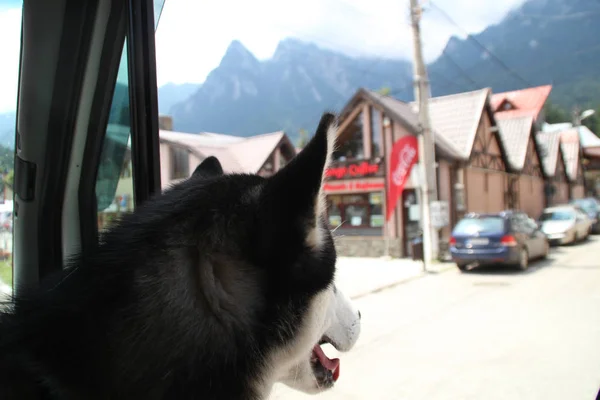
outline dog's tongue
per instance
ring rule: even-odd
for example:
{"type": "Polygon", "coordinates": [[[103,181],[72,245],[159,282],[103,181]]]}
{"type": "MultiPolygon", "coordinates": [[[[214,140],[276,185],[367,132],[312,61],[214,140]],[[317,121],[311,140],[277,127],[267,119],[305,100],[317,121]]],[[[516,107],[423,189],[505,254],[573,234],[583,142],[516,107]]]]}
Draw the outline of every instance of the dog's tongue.
{"type": "Polygon", "coordinates": [[[336,358],[337,359],[329,359],[325,354],[322,349],[320,345],[315,345],[313,350],[315,354],[318,358],[323,367],[333,372],[333,377],[336,382],[339,375],[340,360],[336,358]]]}

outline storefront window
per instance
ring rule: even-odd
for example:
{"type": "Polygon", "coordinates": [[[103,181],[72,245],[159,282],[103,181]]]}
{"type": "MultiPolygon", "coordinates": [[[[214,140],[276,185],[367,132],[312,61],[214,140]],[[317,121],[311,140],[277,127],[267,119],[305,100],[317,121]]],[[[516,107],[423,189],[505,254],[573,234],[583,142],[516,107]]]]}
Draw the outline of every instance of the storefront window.
{"type": "Polygon", "coordinates": [[[367,236],[382,236],[383,219],[382,200],[383,196],[381,192],[368,193],[355,195],[332,195],[328,196],[328,218],[330,229],[334,229],[340,234],[346,235],[367,236]]]}
{"type": "Polygon", "coordinates": [[[345,161],[362,160],[366,157],[364,156],[363,137],[363,129],[364,125],[363,120],[363,114],[361,111],[340,136],[338,144],[339,144],[338,149],[334,154],[334,159],[338,161],[345,161]]]}
{"type": "Polygon", "coordinates": [[[377,110],[373,107],[370,107],[371,132],[372,142],[372,157],[379,157],[383,156],[382,139],[383,135],[381,123],[381,112],[377,110]]]}

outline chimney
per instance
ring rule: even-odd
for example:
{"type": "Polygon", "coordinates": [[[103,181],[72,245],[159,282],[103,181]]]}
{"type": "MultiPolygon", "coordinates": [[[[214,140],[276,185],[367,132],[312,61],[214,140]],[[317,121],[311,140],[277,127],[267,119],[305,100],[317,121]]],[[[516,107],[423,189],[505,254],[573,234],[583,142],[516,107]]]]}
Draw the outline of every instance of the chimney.
{"type": "Polygon", "coordinates": [[[172,131],[173,129],[173,120],[172,116],[166,115],[160,115],[159,118],[159,129],[162,130],[172,131]]]}

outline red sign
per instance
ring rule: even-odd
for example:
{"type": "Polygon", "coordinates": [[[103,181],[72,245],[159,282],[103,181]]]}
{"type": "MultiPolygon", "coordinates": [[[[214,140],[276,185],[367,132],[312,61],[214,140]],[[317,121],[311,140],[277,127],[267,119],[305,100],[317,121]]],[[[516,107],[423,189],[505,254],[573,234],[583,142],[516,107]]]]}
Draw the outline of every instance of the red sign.
{"type": "Polygon", "coordinates": [[[393,213],[396,204],[402,192],[413,166],[418,161],[418,142],[416,136],[406,135],[397,141],[393,146],[390,159],[390,169],[387,177],[388,185],[386,211],[386,221],[390,218],[393,213]]]}
{"type": "Polygon", "coordinates": [[[325,183],[323,186],[324,191],[329,193],[334,192],[359,190],[366,191],[379,190],[383,190],[385,187],[384,183],[378,182],[370,182],[352,181],[347,182],[333,183],[325,183]]]}
{"type": "Polygon", "coordinates": [[[332,178],[339,179],[351,177],[353,178],[366,176],[375,175],[380,171],[380,164],[375,164],[364,161],[359,163],[353,163],[337,167],[332,167],[327,169],[325,175],[326,178],[332,178]]]}

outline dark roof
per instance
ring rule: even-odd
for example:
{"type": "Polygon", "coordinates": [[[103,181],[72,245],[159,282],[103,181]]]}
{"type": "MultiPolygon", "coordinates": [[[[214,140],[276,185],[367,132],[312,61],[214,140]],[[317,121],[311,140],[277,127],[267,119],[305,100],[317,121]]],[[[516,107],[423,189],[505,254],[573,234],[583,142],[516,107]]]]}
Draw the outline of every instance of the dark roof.
{"type": "MultiPolygon", "coordinates": [[[[347,104],[341,114],[343,116],[349,113],[351,109],[355,106],[360,99],[366,99],[384,109],[387,116],[404,126],[408,131],[416,135],[420,133],[420,124],[417,115],[409,104],[388,96],[372,91],[361,88],[357,92],[347,104]]],[[[447,137],[441,135],[434,127],[434,138],[438,154],[447,158],[456,159],[462,159],[460,152],[447,137]]]]}

